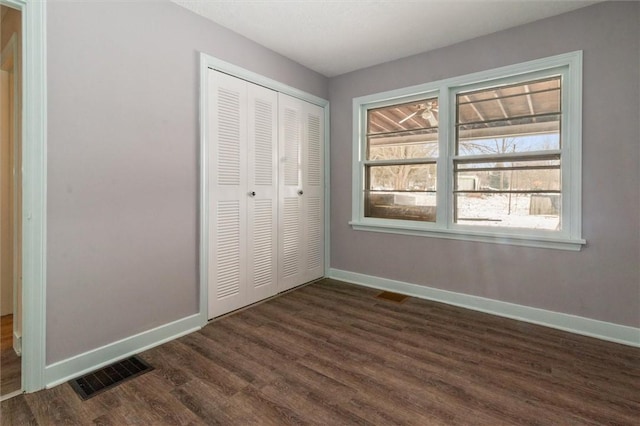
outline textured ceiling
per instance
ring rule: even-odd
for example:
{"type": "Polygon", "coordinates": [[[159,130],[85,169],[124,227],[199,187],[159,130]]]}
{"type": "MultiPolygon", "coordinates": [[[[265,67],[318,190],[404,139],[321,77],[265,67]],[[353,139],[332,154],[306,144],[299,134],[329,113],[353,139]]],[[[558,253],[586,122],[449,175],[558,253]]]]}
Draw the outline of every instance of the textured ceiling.
{"type": "Polygon", "coordinates": [[[393,0],[374,1],[365,0],[171,0],[182,6],[328,77],[337,75],[445,46],[576,9],[599,2],[582,0],[567,1],[563,0],[393,0]]]}

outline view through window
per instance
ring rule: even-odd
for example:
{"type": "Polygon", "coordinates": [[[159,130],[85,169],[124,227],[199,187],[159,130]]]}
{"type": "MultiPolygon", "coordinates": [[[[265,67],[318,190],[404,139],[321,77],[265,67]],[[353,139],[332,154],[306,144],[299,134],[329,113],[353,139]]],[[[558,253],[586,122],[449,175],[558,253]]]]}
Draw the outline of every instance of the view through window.
{"type": "Polygon", "coordinates": [[[456,156],[454,160],[454,213],[456,223],[535,229],[560,229],[561,189],[561,144],[560,131],[562,118],[561,103],[561,78],[557,76],[543,80],[533,81],[469,92],[459,92],[456,97],[456,156]]]}
{"type": "Polygon", "coordinates": [[[369,217],[426,221],[434,222],[436,218],[436,164],[438,153],[438,98],[428,98],[407,103],[369,110],[367,122],[367,147],[365,173],[365,216],[369,217]]]}

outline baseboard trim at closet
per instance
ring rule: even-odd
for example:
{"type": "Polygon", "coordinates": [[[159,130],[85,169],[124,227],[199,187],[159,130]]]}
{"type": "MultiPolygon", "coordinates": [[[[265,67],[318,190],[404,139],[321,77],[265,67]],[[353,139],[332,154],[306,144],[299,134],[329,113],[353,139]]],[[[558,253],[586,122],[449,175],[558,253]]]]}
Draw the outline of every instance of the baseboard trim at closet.
{"type": "Polygon", "coordinates": [[[285,290],[281,292],[269,297],[255,302],[249,305],[239,308],[235,310],[213,318],[209,319],[208,322],[209,323],[215,322],[222,319],[241,312],[272,300],[295,291],[312,284],[325,278],[324,276],[320,278],[316,279],[300,285],[290,289],[285,290]]]}

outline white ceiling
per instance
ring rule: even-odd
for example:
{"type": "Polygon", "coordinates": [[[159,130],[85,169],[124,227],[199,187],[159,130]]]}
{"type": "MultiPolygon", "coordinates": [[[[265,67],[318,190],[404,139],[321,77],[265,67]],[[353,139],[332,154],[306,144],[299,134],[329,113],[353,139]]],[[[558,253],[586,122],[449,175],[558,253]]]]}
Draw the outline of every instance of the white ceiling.
{"type": "Polygon", "coordinates": [[[599,2],[584,0],[348,0],[171,0],[176,3],[297,62],[326,76],[331,77],[355,70],[434,49],[587,6],[599,2]]]}

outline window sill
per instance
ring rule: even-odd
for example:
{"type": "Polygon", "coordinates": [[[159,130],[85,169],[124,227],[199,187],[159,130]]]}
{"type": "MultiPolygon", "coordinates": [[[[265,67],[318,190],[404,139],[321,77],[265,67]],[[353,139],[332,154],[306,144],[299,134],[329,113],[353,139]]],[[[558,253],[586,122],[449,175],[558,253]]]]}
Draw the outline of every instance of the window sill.
{"type": "Polygon", "coordinates": [[[457,240],[478,242],[513,245],[520,246],[563,250],[570,251],[580,251],[583,245],[586,245],[586,240],[582,239],[573,239],[557,237],[498,233],[491,233],[466,230],[434,228],[428,228],[403,224],[389,224],[371,223],[355,221],[348,222],[354,230],[397,234],[457,240]]]}

